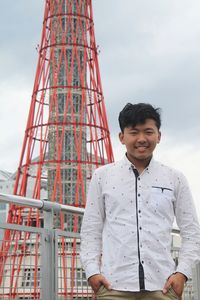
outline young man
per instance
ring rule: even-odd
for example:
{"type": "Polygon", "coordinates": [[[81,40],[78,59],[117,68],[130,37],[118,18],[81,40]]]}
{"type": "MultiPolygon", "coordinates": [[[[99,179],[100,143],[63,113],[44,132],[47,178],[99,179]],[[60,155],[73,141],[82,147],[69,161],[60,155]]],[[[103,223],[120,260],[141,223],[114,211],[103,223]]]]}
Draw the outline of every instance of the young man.
{"type": "Polygon", "coordinates": [[[159,110],[148,104],[141,103],[132,105],[129,102],[119,114],[119,122],[121,130],[119,137],[120,141],[126,148],[126,155],[121,161],[103,166],[95,171],[90,184],[87,203],[81,231],[81,259],[88,279],[97,299],[112,300],[116,299],[149,300],[160,300],[181,299],[185,282],[191,273],[191,268],[194,261],[199,259],[200,245],[200,230],[191,194],[186,179],[181,173],[158,162],[153,159],[153,152],[161,138],[160,127],[161,123],[159,110]],[[182,240],[178,266],[176,267],[171,255],[171,234],[174,216],[179,227],[182,240]]]}

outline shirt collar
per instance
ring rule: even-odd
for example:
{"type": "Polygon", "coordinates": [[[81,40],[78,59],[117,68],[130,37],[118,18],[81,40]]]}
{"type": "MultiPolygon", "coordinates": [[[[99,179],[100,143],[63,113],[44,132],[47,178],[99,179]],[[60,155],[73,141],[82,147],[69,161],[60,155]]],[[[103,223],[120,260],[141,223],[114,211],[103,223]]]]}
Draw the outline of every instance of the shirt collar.
{"type": "MultiPolygon", "coordinates": [[[[132,162],[131,163],[127,157],[127,154],[125,154],[122,160],[123,164],[129,168],[129,169],[131,168],[132,170],[132,167],[136,168],[132,162]]],[[[152,156],[152,160],[151,158],[149,165],[144,169],[147,170],[151,170],[153,166],[155,163],[155,161],[153,157],[152,156]]]]}

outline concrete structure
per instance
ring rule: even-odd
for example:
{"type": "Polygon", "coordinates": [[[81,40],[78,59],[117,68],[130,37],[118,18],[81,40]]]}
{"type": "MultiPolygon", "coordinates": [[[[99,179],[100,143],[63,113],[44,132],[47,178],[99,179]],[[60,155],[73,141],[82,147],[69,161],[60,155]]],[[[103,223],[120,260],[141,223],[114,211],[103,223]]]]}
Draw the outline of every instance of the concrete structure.
{"type": "MultiPolygon", "coordinates": [[[[14,182],[12,178],[12,173],[2,170],[0,170],[0,194],[1,192],[4,193],[11,194],[14,186],[14,182]]],[[[8,213],[8,208],[9,210],[8,204],[0,202],[0,223],[2,223],[6,222],[8,213]]],[[[0,229],[0,239],[1,241],[3,237],[3,233],[0,229]]]]}
{"type": "MultiPolygon", "coordinates": [[[[48,163],[47,183],[48,181],[48,199],[52,198],[54,187],[56,181],[57,165],[55,161],[57,157],[60,161],[60,187],[55,196],[55,201],[59,203],[74,205],[78,197],[78,205],[83,205],[83,198],[81,190],[76,191],[78,182],[77,161],[86,161],[87,150],[86,145],[87,136],[86,127],[81,124],[86,124],[86,108],[83,104],[83,93],[81,87],[87,87],[86,80],[87,70],[84,58],[84,52],[83,41],[87,35],[85,10],[84,12],[85,2],[80,0],[78,6],[76,1],[71,1],[71,7],[69,1],[63,1],[62,10],[61,10],[59,2],[53,1],[54,9],[54,13],[50,35],[51,44],[55,45],[54,51],[50,64],[50,87],[49,102],[50,112],[48,140],[49,144],[48,159],[54,163],[48,163]],[[77,140],[81,146],[80,151],[77,151],[77,140]],[[55,12],[62,11],[62,16],[58,17],[55,12]],[[58,150],[58,140],[63,140],[60,144],[60,150],[58,150]],[[66,101],[70,92],[71,96],[70,101],[66,101]],[[69,14],[71,14],[71,19],[69,25],[69,14]],[[76,55],[74,55],[74,47],[76,47],[76,55]],[[81,20],[77,15],[82,15],[81,20]],[[70,80],[68,73],[71,71],[70,80]],[[84,72],[80,72],[80,69],[84,69],[84,72]],[[55,83],[58,88],[55,91],[55,83]],[[74,44],[73,36],[76,40],[74,44]],[[62,45],[65,44],[64,50],[62,45]],[[54,125],[58,122],[58,126],[54,125]],[[81,27],[79,24],[81,21],[81,27]],[[62,25],[60,26],[59,21],[62,25]]],[[[73,215],[66,215],[64,218],[64,226],[73,231],[74,227],[73,215]]],[[[86,179],[87,165],[82,163],[81,170],[82,181],[81,184],[84,190],[86,190],[86,179]]],[[[62,226],[58,217],[56,227],[62,226]]]]}

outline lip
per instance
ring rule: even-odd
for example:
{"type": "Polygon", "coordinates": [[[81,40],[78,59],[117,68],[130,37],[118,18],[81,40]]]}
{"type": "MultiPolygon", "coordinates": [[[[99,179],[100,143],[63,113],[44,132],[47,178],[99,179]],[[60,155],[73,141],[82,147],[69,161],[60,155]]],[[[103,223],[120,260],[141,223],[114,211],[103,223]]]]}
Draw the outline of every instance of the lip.
{"type": "Polygon", "coordinates": [[[148,148],[147,146],[138,146],[136,147],[135,147],[137,151],[141,153],[145,152],[148,148]]]}
{"type": "Polygon", "coordinates": [[[148,147],[149,146],[140,145],[142,146],[137,146],[134,148],[139,149],[147,149],[148,147]]]}

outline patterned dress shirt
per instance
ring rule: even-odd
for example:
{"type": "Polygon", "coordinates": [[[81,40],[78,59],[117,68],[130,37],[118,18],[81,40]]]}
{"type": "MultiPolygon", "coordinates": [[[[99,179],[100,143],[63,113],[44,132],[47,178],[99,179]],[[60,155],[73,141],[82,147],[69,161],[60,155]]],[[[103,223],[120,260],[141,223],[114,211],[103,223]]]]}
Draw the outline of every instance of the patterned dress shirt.
{"type": "Polygon", "coordinates": [[[180,272],[190,277],[192,265],[200,256],[200,228],[188,183],[183,174],[152,159],[147,168],[140,175],[126,156],[122,160],[99,168],[95,171],[89,187],[87,203],[81,230],[81,259],[87,278],[95,274],[102,274],[111,284],[113,289],[124,291],[157,290],[162,290],[167,279],[173,272],[180,272]],[[171,254],[171,233],[175,217],[182,240],[178,265],[177,268],[171,254]]]}

